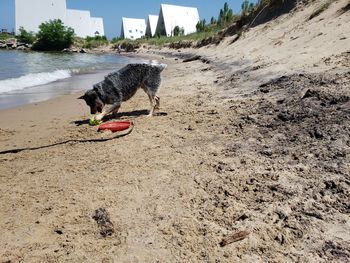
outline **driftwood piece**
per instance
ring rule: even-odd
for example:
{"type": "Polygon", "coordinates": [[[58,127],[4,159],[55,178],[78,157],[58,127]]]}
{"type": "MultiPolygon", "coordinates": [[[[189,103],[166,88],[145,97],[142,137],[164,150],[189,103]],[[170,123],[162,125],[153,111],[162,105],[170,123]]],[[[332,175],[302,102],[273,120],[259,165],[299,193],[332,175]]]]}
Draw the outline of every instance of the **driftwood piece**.
{"type": "Polygon", "coordinates": [[[234,242],[240,241],[246,238],[250,234],[249,232],[244,230],[245,231],[241,231],[230,234],[224,237],[220,243],[220,246],[225,246],[234,242]]]}
{"type": "Polygon", "coordinates": [[[202,57],[198,55],[194,55],[196,56],[193,56],[189,58],[183,60],[184,63],[188,62],[197,61],[195,60],[200,60],[202,57]]]}
{"type": "Polygon", "coordinates": [[[189,58],[183,60],[183,63],[190,62],[194,61],[199,60],[203,63],[206,64],[210,64],[211,62],[210,60],[206,58],[199,55],[194,55],[196,56],[193,56],[189,58]]]}
{"type": "Polygon", "coordinates": [[[105,208],[98,208],[100,209],[96,209],[92,217],[96,222],[98,225],[100,229],[100,234],[104,237],[111,236],[114,232],[114,226],[109,217],[109,215],[105,208]]]}

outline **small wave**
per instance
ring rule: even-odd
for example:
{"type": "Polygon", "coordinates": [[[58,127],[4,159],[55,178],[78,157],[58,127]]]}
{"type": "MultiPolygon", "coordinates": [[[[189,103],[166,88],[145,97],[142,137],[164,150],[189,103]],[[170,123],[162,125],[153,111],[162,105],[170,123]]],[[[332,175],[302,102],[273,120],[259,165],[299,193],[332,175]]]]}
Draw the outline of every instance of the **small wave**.
{"type": "Polygon", "coordinates": [[[55,70],[57,71],[51,72],[33,73],[17,78],[2,80],[0,82],[0,93],[10,92],[15,90],[19,90],[27,88],[46,84],[63,79],[64,79],[68,78],[72,76],[72,72],[69,70],[55,70]]]}

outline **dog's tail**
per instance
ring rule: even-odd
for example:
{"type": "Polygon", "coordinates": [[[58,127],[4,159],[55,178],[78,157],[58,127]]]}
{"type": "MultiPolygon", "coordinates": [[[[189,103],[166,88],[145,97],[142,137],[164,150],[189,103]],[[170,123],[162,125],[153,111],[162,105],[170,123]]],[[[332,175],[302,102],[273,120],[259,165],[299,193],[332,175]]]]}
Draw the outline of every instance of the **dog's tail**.
{"type": "Polygon", "coordinates": [[[165,64],[159,63],[155,61],[151,61],[150,65],[155,67],[157,68],[161,71],[163,71],[167,66],[167,64],[165,64]]]}
{"type": "Polygon", "coordinates": [[[161,69],[162,72],[167,66],[167,64],[160,64],[156,66],[161,69]]]}

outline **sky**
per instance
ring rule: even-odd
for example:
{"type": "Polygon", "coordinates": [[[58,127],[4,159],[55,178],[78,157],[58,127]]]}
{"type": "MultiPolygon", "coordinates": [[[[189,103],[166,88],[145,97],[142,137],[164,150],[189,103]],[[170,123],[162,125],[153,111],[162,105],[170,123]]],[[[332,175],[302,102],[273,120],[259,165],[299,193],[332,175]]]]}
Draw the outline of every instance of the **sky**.
{"type": "MultiPolygon", "coordinates": [[[[102,17],[104,20],[105,35],[110,39],[120,35],[122,17],[138,18],[142,18],[146,19],[149,14],[159,15],[160,3],[167,4],[181,5],[183,6],[198,7],[200,18],[209,22],[213,15],[217,19],[220,10],[226,1],[228,3],[230,8],[232,8],[234,13],[238,13],[241,8],[241,4],[243,0],[163,0],[165,1],[157,0],[67,0],[67,7],[70,9],[74,9],[89,10],[94,17],[102,17]]],[[[14,28],[14,0],[0,0],[0,29],[6,29],[11,32],[14,28]]],[[[31,9],[29,12],[33,12],[31,9]]]]}

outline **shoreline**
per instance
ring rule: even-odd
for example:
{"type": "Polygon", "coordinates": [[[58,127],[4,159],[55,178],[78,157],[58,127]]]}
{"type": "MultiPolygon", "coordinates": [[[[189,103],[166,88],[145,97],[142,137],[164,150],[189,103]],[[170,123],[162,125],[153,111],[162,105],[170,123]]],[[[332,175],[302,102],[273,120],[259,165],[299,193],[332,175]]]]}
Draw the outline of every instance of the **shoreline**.
{"type": "Polygon", "coordinates": [[[11,92],[7,92],[0,95],[0,111],[3,110],[10,109],[31,104],[35,104],[62,96],[67,95],[74,93],[78,93],[89,88],[94,84],[102,79],[110,71],[107,70],[98,72],[76,75],[74,75],[68,78],[46,84],[23,89],[19,90],[15,90],[11,92]]]}
{"type": "MultiPolygon", "coordinates": [[[[37,85],[0,93],[0,110],[38,102],[47,100],[55,97],[90,89],[92,85],[102,80],[104,76],[113,71],[119,69],[127,63],[132,63],[137,61],[144,62],[145,58],[138,56],[132,56],[116,55],[120,61],[115,64],[113,68],[109,64],[108,67],[96,69],[79,69],[80,73],[75,73],[75,70],[69,69],[56,70],[55,72],[50,72],[28,73],[26,75],[16,78],[3,79],[4,82],[8,81],[17,82],[26,77],[36,78],[40,78],[40,74],[54,74],[58,71],[68,71],[69,73],[63,72],[67,75],[68,73],[70,76],[62,79],[50,82],[46,84],[37,85]]],[[[16,83],[14,84],[10,83],[6,85],[19,85],[16,83]]],[[[111,54],[103,54],[110,56],[111,54]]],[[[44,75],[43,78],[48,78],[44,75]]],[[[61,76],[63,73],[59,73],[61,76]]],[[[31,79],[27,80],[31,82],[31,79]]]]}

